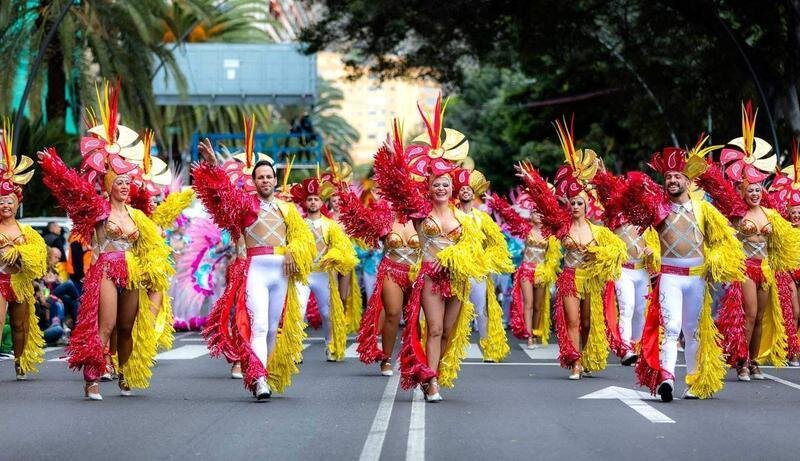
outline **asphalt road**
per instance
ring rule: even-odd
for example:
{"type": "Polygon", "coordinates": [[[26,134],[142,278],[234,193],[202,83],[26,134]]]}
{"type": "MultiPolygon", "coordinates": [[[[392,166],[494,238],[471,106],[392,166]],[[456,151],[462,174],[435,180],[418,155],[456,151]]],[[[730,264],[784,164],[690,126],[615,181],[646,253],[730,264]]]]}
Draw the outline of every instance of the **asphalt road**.
{"type": "Polygon", "coordinates": [[[104,402],[88,402],[83,399],[81,375],[69,371],[60,357],[64,349],[50,349],[39,374],[24,382],[15,382],[11,361],[0,361],[0,460],[105,459],[123,460],[206,459],[372,460],[531,459],[608,460],[713,459],[797,459],[797,424],[800,404],[800,369],[763,369],[772,379],[740,384],[731,370],[724,390],[712,400],[662,403],[634,390],[632,369],[614,365],[590,378],[568,382],[567,372],[556,365],[554,348],[525,351],[514,340],[511,355],[503,364],[483,364],[474,345],[453,390],[443,389],[444,402],[426,405],[415,393],[399,389],[398,379],[379,376],[377,366],[364,366],[352,355],[343,363],[325,363],[320,335],[312,330],[302,367],[288,393],[257,403],[236,380],[230,379],[227,363],[206,356],[202,340],[196,334],[179,334],[173,351],[161,356],[150,388],[127,398],[118,396],[115,383],[103,383],[104,402]]]}

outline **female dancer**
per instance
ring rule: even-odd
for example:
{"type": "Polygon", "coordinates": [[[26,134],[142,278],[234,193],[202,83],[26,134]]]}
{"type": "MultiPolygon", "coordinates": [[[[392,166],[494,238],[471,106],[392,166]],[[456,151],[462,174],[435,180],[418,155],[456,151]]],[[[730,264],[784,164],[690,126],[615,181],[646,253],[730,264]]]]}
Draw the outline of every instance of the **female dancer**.
{"type": "MultiPolygon", "coordinates": [[[[503,219],[512,235],[525,241],[522,262],[514,275],[509,326],[516,337],[527,341],[527,347],[532,350],[538,344],[548,345],[550,331],[550,286],[556,281],[561,259],[561,246],[559,240],[553,236],[545,237],[542,227],[542,217],[536,212],[528,209],[529,216],[527,221],[503,199],[494,193],[488,197],[489,204],[503,219]]],[[[527,194],[520,194],[526,196],[524,202],[532,206],[527,194]]]]}
{"type": "Polygon", "coordinates": [[[405,390],[421,384],[428,402],[442,401],[438,386],[452,387],[469,343],[470,323],[474,316],[474,309],[469,299],[470,279],[484,277],[488,271],[482,248],[482,234],[473,220],[451,205],[450,200],[453,194],[453,180],[449,173],[456,167],[454,162],[463,160],[468,152],[468,145],[462,134],[454,130],[444,129],[448,139],[441,141],[443,109],[440,96],[436,103],[433,121],[422,115],[427,131],[427,144],[412,144],[407,149],[404,156],[385,148],[377,153],[375,164],[375,177],[383,196],[389,200],[396,212],[413,220],[419,236],[421,249],[421,266],[412,287],[406,309],[406,326],[404,330],[400,355],[401,384],[405,390]],[[423,351],[420,318],[420,310],[424,311],[426,333],[423,351]],[[414,181],[412,174],[428,181],[414,181]]]}
{"type": "Polygon", "coordinates": [[[564,268],[557,281],[557,296],[555,310],[556,329],[559,341],[561,366],[570,369],[569,380],[579,380],[584,371],[598,371],[606,367],[609,346],[621,357],[626,346],[619,336],[615,303],[605,303],[603,294],[608,284],[619,277],[622,265],[627,258],[626,246],[615,234],[605,227],[594,225],[586,217],[590,199],[586,189],[596,170],[595,153],[590,150],[575,150],[572,124],[568,129],[565,122],[556,121],[556,127],[567,163],[556,172],[556,192],[569,201],[569,212],[565,209],[536,170],[528,163],[521,164],[519,171],[542,218],[545,230],[560,239],[565,250],[564,268]]]}
{"type": "MultiPolygon", "coordinates": [[[[378,267],[375,285],[362,318],[357,338],[358,346],[357,351],[362,362],[368,364],[379,362],[381,376],[393,376],[392,357],[404,304],[411,290],[411,268],[418,260],[420,247],[418,235],[411,222],[394,213],[388,201],[382,199],[369,208],[365,207],[348,186],[340,183],[338,196],[340,213],[339,218],[349,235],[362,240],[371,247],[378,247],[382,242],[385,254],[378,267]],[[381,347],[377,342],[379,331],[381,336],[381,347]]],[[[393,155],[401,155],[404,150],[399,126],[395,120],[393,138],[387,140],[380,150],[390,150],[393,155]]]]}
{"type": "MultiPolygon", "coordinates": [[[[755,137],[755,114],[749,102],[742,107],[743,137],[732,140],[721,152],[720,161],[725,167],[726,180],[714,164],[699,178],[698,185],[710,195],[719,209],[734,225],[737,237],[742,243],[746,259],[745,281],[733,283],[722,302],[722,310],[718,321],[719,327],[726,339],[725,343],[730,364],[736,366],[739,381],[765,380],[758,365],[758,361],[769,360],[774,366],[785,366],[787,359],[787,336],[775,273],[800,269],[800,248],[796,244],[800,239],[800,233],[776,211],[761,204],[764,191],[762,184],[774,168],[776,160],[770,145],[762,139],[755,137]],[[731,183],[738,185],[738,194],[731,183]]],[[[787,309],[791,317],[791,300],[787,309]]],[[[795,349],[790,355],[797,355],[795,349]]]]}
{"type": "Polygon", "coordinates": [[[170,251],[154,223],[140,211],[126,205],[130,193],[131,175],[136,166],[125,159],[141,154],[141,145],[135,132],[118,124],[117,105],[119,86],[111,87],[106,84],[104,102],[100,110],[103,124],[90,130],[95,136],[82,138],[81,145],[86,176],[82,176],[66,166],[53,148],[37,153],[44,173],[44,183],[50,189],[60,206],[67,211],[74,224],[73,231],[82,241],[93,240],[95,260],[85,279],[78,321],[67,350],[69,366],[75,369],[83,368],[85,396],[91,400],[102,400],[98,381],[105,369],[104,346],[109,343],[112,331],[116,328],[118,357],[120,367],[119,384],[121,395],[131,395],[131,388],[146,388],[149,384],[157,340],[151,310],[138,308],[149,304],[145,283],[148,271],[162,271],[171,276],[172,268],[168,261],[170,251]],[[98,181],[104,196],[96,195],[94,180],[98,181]]]}
{"type": "Polygon", "coordinates": [[[18,159],[12,153],[13,138],[12,140],[13,126],[5,119],[0,140],[0,151],[4,163],[0,167],[0,335],[1,337],[7,310],[10,315],[16,380],[26,380],[28,372],[36,372],[36,365],[42,362],[44,357],[44,340],[35,315],[33,281],[44,276],[46,271],[47,247],[39,233],[29,226],[18,222],[15,217],[22,199],[22,186],[28,183],[34,172],[27,171],[34,162],[28,157],[22,156],[18,159]]]}

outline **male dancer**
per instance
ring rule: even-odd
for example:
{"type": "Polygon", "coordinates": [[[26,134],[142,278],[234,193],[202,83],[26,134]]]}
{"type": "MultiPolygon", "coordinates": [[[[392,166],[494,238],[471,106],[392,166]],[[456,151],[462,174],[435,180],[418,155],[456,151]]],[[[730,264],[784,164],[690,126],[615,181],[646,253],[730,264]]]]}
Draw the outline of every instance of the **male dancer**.
{"type": "MultiPolygon", "coordinates": [[[[483,195],[488,189],[490,185],[482,173],[476,170],[458,169],[452,173],[454,178],[453,193],[458,195],[458,209],[473,218],[483,233],[484,239],[483,245],[491,274],[498,273],[512,273],[515,269],[504,237],[499,227],[488,214],[473,207],[473,201],[476,195],[483,195]]],[[[497,301],[493,280],[490,275],[479,279],[471,279],[470,300],[474,305],[477,315],[476,319],[484,361],[489,362],[499,362],[510,353],[505,330],[503,326],[502,309],[497,301]]]]}

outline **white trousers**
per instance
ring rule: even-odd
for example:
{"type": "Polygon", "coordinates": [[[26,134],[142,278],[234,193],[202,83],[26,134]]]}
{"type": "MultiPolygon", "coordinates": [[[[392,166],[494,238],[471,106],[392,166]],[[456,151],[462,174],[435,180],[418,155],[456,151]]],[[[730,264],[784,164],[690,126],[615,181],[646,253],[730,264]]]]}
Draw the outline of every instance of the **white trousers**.
{"type": "Polygon", "coordinates": [[[480,280],[472,278],[470,282],[470,293],[469,297],[470,301],[474,306],[474,310],[476,314],[476,325],[481,339],[485,338],[487,334],[488,315],[487,314],[487,284],[485,278],[480,280]]]}
{"type": "Polygon", "coordinates": [[[621,338],[626,344],[630,345],[632,341],[637,341],[641,339],[644,322],[644,315],[650,280],[649,274],[646,269],[634,269],[622,268],[620,278],[615,281],[616,291],[619,309],[619,327],[621,338]]]}
{"type": "Polygon", "coordinates": [[[375,289],[375,285],[377,280],[377,274],[367,274],[365,271],[362,275],[362,279],[364,286],[366,294],[366,298],[367,300],[371,298],[373,293],[375,289]]]}
{"type": "Polygon", "coordinates": [[[496,288],[499,289],[501,298],[500,301],[503,312],[503,323],[507,324],[510,317],[510,308],[512,299],[513,279],[512,274],[491,274],[494,279],[496,288]]]}
{"type": "Polygon", "coordinates": [[[667,274],[661,274],[660,279],[660,289],[659,294],[665,331],[665,333],[661,346],[660,362],[663,369],[674,375],[677,357],[678,339],[682,329],[684,333],[685,347],[685,359],[687,367],[687,374],[693,373],[696,368],[696,355],[699,344],[696,336],[700,313],[703,305],[706,288],[706,282],[703,277],[667,274]]]}
{"type": "Polygon", "coordinates": [[[246,289],[247,305],[251,318],[251,338],[250,345],[256,355],[266,367],[269,350],[274,346],[278,328],[282,315],[287,293],[288,279],[283,272],[284,255],[259,255],[251,258],[248,271],[246,289]]]}
{"type": "Polygon", "coordinates": [[[330,325],[330,301],[329,276],[328,272],[312,272],[308,277],[309,285],[301,284],[297,284],[298,294],[304,318],[311,292],[313,292],[322,318],[322,325],[327,345],[331,341],[330,325]]]}

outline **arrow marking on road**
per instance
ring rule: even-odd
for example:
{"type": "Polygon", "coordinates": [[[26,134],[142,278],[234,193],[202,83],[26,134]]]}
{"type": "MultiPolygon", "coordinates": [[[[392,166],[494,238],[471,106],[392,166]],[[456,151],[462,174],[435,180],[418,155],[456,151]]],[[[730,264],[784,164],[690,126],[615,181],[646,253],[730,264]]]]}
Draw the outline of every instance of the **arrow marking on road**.
{"type": "Polygon", "coordinates": [[[675,421],[649,405],[643,400],[655,400],[655,397],[643,392],[615,386],[610,386],[605,388],[580,397],[579,399],[617,399],[644,417],[652,423],[675,423],[675,421]]]}

